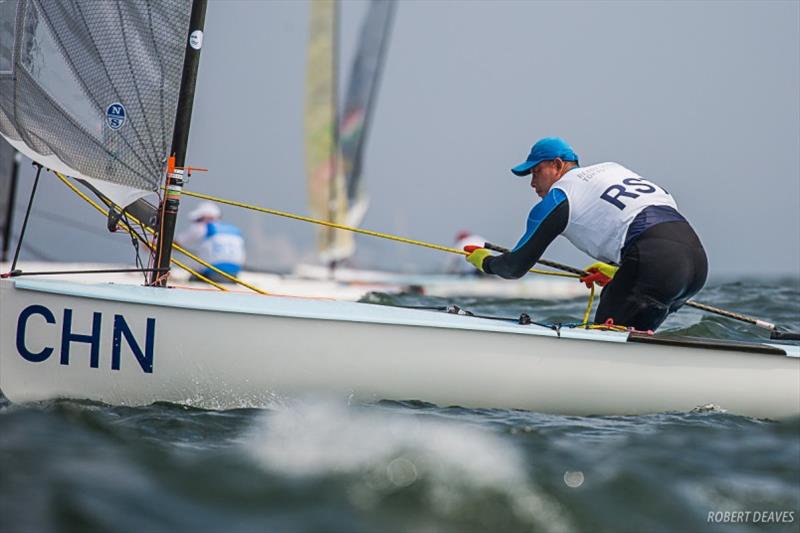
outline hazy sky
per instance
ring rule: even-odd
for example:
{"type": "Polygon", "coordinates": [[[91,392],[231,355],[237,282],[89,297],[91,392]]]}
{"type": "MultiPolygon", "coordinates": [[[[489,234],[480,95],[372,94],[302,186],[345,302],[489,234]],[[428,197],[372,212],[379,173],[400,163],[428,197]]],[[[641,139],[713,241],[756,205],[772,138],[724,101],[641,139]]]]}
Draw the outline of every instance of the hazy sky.
{"type": "MultiPolygon", "coordinates": [[[[450,246],[458,229],[470,229],[501,245],[512,246],[523,233],[527,213],[537,199],[526,179],[513,177],[509,168],[525,159],[531,144],[541,136],[560,135],[572,144],[584,165],[615,160],[670,190],[708,249],[712,275],[788,273],[800,279],[800,1],[670,2],[404,1],[399,3],[365,160],[365,174],[371,205],[362,227],[450,246]]],[[[195,176],[188,189],[307,215],[302,123],[309,4],[302,1],[210,1],[189,148],[189,163],[212,170],[195,176]]],[[[103,223],[50,176],[42,183],[37,212],[51,212],[50,219],[33,220],[28,241],[50,258],[131,260],[130,244],[124,237],[102,235],[103,223]],[[53,218],[53,214],[97,227],[97,236],[53,218]]],[[[313,259],[314,228],[308,224],[223,208],[225,218],[241,226],[247,235],[249,263],[262,268],[290,268],[296,261],[313,259]]],[[[442,253],[359,235],[355,264],[396,270],[435,269],[447,260],[442,253]]],[[[351,1],[342,6],[342,78],[346,78],[366,3],[351,1]]],[[[592,261],[561,238],[545,253],[546,258],[582,266],[592,261]]],[[[25,202],[32,179],[24,179],[17,204],[25,202]]],[[[195,201],[187,199],[182,206],[183,220],[195,201]]]]}

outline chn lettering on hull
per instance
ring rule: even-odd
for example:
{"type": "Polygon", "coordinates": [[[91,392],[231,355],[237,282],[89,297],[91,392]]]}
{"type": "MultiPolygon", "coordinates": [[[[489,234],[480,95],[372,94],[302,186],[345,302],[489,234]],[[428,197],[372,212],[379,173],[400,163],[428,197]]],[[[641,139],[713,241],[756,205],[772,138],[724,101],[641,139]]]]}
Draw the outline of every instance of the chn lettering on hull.
{"type": "MultiPolygon", "coordinates": [[[[111,342],[108,351],[104,351],[101,343],[104,319],[102,312],[92,312],[90,331],[75,331],[73,324],[73,309],[64,308],[59,326],[56,314],[44,305],[34,304],[28,306],[20,312],[17,322],[16,335],[16,345],[17,353],[28,362],[39,363],[48,360],[58,349],[60,365],[71,365],[70,352],[74,344],[85,344],[89,346],[89,367],[100,368],[102,355],[110,353],[110,366],[112,370],[121,370],[123,354],[124,345],[134,357],[143,373],[153,373],[156,320],[152,318],[146,318],[144,339],[137,339],[124,315],[114,314],[111,320],[111,342]],[[28,328],[55,328],[59,335],[60,342],[55,346],[38,346],[28,333],[28,328]]],[[[107,316],[105,322],[109,322],[107,316]]]]}

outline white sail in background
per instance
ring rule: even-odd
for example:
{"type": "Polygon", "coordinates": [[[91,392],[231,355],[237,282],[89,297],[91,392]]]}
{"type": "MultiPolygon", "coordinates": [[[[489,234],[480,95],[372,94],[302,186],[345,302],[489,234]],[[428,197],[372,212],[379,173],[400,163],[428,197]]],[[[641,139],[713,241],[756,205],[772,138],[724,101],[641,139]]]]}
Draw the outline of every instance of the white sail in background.
{"type": "MultiPolygon", "coordinates": [[[[310,209],[313,216],[344,225],[357,226],[365,215],[368,203],[362,179],[362,162],[368,127],[375,102],[380,72],[395,8],[394,0],[371,1],[363,23],[348,85],[343,113],[339,114],[337,93],[338,47],[337,33],[339,2],[329,0],[312,0],[310,33],[307,66],[305,135],[310,209]]],[[[356,249],[352,233],[321,226],[318,230],[318,250],[323,262],[337,261],[351,256],[356,249]]]]}
{"type": "Polygon", "coordinates": [[[117,204],[124,206],[157,189],[163,175],[172,139],[191,9],[190,0],[48,1],[19,0],[0,2],[0,134],[18,151],[45,166],[71,176],[86,179],[117,204]]]}
{"type": "MultiPolygon", "coordinates": [[[[313,217],[340,224],[347,224],[347,200],[343,164],[338,142],[337,91],[336,60],[338,3],[328,0],[312,0],[308,49],[305,110],[306,161],[310,212],[313,217]]],[[[319,257],[325,263],[335,262],[351,256],[354,251],[353,233],[321,226],[317,230],[319,257]]]]}
{"type": "Polygon", "coordinates": [[[367,14],[362,24],[357,50],[353,60],[344,106],[339,122],[339,139],[345,176],[348,206],[347,225],[358,226],[366,213],[368,202],[362,174],[364,152],[369,127],[377,98],[378,87],[396,5],[395,0],[370,1],[367,14]]]}

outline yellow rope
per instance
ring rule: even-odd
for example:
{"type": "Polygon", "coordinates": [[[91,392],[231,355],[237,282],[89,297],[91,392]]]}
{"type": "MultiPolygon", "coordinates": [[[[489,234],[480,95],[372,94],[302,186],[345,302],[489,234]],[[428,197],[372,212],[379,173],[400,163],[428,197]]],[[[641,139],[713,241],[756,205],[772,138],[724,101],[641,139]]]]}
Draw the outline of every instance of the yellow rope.
{"type": "Polygon", "coordinates": [[[585,324],[585,329],[589,329],[589,317],[593,303],[593,301],[595,294],[595,286],[593,282],[590,289],[590,293],[587,307],[583,317],[582,323],[585,324]]]}
{"type": "MultiPolygon", "coordinates": [[[[184,195],[269,214],[353,232],[400,242],[455,254],[468,255],[466,251],[384,233],[335,223],[271,209],[225,199],[201,193],[192,192],[183,190],[184,195]]],[[[580,275],[569,273],[542,270],[533,268],[528,271],[537,274],[580,279],[580,275]]],[[[589,328],[589,317],[593,303],[596,287],[592,284],[586,310],[582,322],[589,328]]]]}
{"type": "MultiPolygon", "coordinates": [[[[253,285],[227,273],[210,264],[199,257],[173,242],[172,247],[186,256],[218,274],[235,283],[263,295],[268,295],[269,293],[253,285]]],[[[209,280],[201,275],[194,273],[195,275],[208,282],[225,290],[228,290],[209,280]]],[[[154,234],[153,230],[147,228],[150,233],[154,234]]]]}
{"type": "Polygon", "coordinates": [[[585,329],[600,330],[607,331],[628,332],[631,328],[622,325],[612,324],[587,324],[585,329]]]}
{"type": "MultiPolygon", "coordinates": [[[[177,244],[173,242],[173,248],[206,267],[241,285],[261,294],[268,294],[268,293],[252,285],[230,275],[218,269],[185,249],[177,244]]],[[[69,188],[98,211],[107,217],[109,212],[86,195],[71,183],[60,172],[55,172],[56,176],[69,188]]],[[[178,260],[171,257],[171,262],[205,282],[223,291],[227,291],[228,289],[204,276],[178,260]]],[[[152,250],[154,250],[153,245],[145,239],[140,236],[131,228],[124,221],[120,220],[121,224],[126,231],[137,238],[152,250]]],[[[156,234],[151,228],[143,225],[145,231],[151,234],[156,234]]],[[[132,215],[127,214],[128,217],[138,224],[142,223],[132,215]]]]}
{"type": "MultiPolygon", "coordinates": [[[[455,254],[468,255],[465,251],[421,241],[335,223],[271,209],[220,198],[205,194],[186,191],[182,191],[184,195],[283,217],[354,232],[455,254]]],[[[173,242],[173,248],[206,267],[241,285],[261,294],[269,294],[264,291],[216,268],[173,242]]],[[[68,181],[62,174],[55,172],[58,178],[83,199],[92,205],[107,217],[109,213],[97,204],[68,181]]],[[[589,318],[595,294],[595,287],[592,283],[587,306],[582,321],[586,329],[593,329],[599,326],[589,324],[589,318]]],[[[205,277],[172,257],[171,262],[193,274],[197,277],[223,291],[227,289],[205,277]]],[[[576,274],[548,271],[530,268],[529,272],[545,275],[573,278],[581,278],[576,274]]],[[[142,240],[131,228],[124,224],[124,230],[142,240]]],[[[154,235],[153,229],[143,225],[146,231],[154,235]]],[[[152,251],[153,247],[148,241],[143,240],[152,251]]],[[[135,222],[141,224],[136,218],[128,214],[135,222]]]]}
{"type": "MultiPolygon", "coordinates": [[[[66,177],[55,171],[56,176],[69,188],[85,201],[106,217],[108,216],[108,211],[95,202],[67,180],[66,177]]],[[[179,261],[171,258],[171,262],[193,274],[204,279],[204,280],[222,290],[226,290],[225,288],[204,277],[179,261]]],[[[131,235],[137,238],[140,242],[144,242],[147,247],[153,250],[153,245],[145,239],[140,236],[127,224],[121,220],[120,222],[123,228],[131,235]]],[[[135,221],[140,222],[133,217],[129,217],[135,221]]]]}
{"type": "MultiPolygon", "coordinates": [[[[469,255],[465,251],[457,249],[379,232],[354,227],[285,212],[220,198],[205,194],[186,191],[183,191],[183,195],[216,202],[255,211],[316,224],[334,228],[409,244],[461,255],[469,255]]],[[[529,272],[545,275],[573,278],[581,277],[575,274],[534,269],[530,269],[529,272]]]]}

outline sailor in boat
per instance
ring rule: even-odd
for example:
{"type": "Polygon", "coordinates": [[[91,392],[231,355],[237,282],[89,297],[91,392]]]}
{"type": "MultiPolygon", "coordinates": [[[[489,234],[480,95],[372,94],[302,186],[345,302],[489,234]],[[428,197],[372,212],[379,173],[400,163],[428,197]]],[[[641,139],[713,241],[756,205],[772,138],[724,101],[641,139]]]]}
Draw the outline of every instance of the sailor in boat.
{"type": "MultiPolygon", "coordinates": [[[[234,277],[238,275],[245,259],[245,249],[244,242],[240,229],[231,224],[221,222],[221,210],[217,205],[211,202],[203,202],[197,208],[190,212],[191,226],[176,236],[176,241],[181,245],[187,247],[195,247],[200,257],[218,269],[234,277]]],[[[206,268],[201,274],[207,278],[219,283],[230,283],[230,280],[210,269],[206,268]]],[[[193,277],[192,281],[200,281],[193,277]]]]}
{"type": "Polygon", "coordinates": [[[668,191],[615,162],[606,162],[581,168],[577,154],[562,138],[548,137],[534,144],[526,160],[511,170],[517,176],[531,176],[531,186],[542,200],[534,206],[528,217],[526,232],[511,252],[494,257],[485,247],[476,249],[466,257],[467,261],[483,272],[509,279],[520,278],[539,260],[550,243],[561,234],[579,249],[599,261],[586,269],[590,274],[581,280],[589,283],[595,282],[604,287],[594,319],[595,323],[606,323],[611,318],[614,324],[654,331],[669,314],[676,311],[704,286],[708,269],[706,253],[696,233],[678,210],[676,202],[668,191]]]}
{"type": "MultiPolygon", "coordinates": [[[[485,274],[473,268],[469,264],[465,264],[457,255],[448,256],[448,261],[446,272],[449,274],[471,276],[475,275],[484,276],[485,274]]],[[[455,237],[455,248],[461,250],[468,246],[472,246],[483,247],[486,241],[483,237],[467,230],[460,230],[455,237]]]]}

